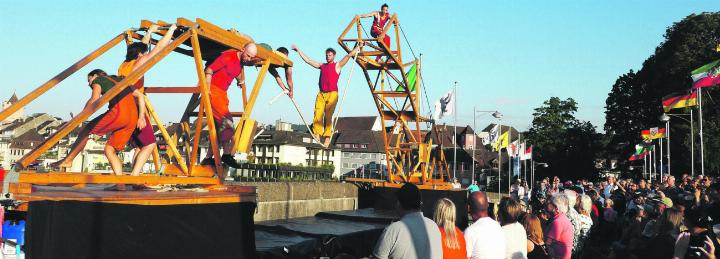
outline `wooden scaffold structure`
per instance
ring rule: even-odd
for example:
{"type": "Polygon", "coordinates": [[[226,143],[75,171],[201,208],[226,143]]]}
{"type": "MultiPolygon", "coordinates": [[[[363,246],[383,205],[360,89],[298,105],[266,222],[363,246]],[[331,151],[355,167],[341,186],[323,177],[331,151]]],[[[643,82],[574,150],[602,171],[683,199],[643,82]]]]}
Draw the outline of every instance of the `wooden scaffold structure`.
{"type": "Polygon", "coordinates": [[[420,107],[420,75],[411,83],[408,78],[408,73],[414,64],[416,71],[420,71],[420,59],[414,59],[408,63],[403,63],[402,44],[400,37],[401,30],[397,14],[393,14],[383,29],[381,36],[393,30],[395,37],[393,49],[386,45],[381,37],[373,38],[365,31],[360,17],[356,15],[338,38],[338,44],[348,53],[361,41],[365,43],[355,60],[362,70],[377,109],[381,117],[388,175],[387,180],[383,181],[355,178],[348,178],[347,181],[367,182],[390,187],[396,187],[405,182],[412,182],[422,188],[441,189],[451,189],[449,169],[441,145],[435,145],[440,143],[433,143],[432,135],[439,136],[436,127],[432,126],[424,131],[421,127],[421,123],[432,123],[432,119],[421,116],[420,107]],[[393,82],[396,86],[392,87],[389,82],[393,82]]]}
{"type": "MultiPolygon", "coordinates": [[[[193,21],[179,17],[175,23],[178,27],[173,36],[173,41],[156,55],[126,77],[105,94],[87,111],[79,113],[17,162],[12,173],[7,176],[3,192],[18,193],[28,193],[32,191],[32,185],[60,185],[83,186],[87,184],[142,184],[149,185],[172,184],[183,184],[196,185],[214,188],[223,188],[222,182],[227,170],[221,165],[218,142],[210,102],[209,89],[204,71],[204,62],[213,60],[228,49],[242,49],[246,43],[254,42],[252,38],[234,30],[226,30],[200,18],[193,21]],[[190,99],[180,119],[178,130],[170,133],[154,110],[149,98],[145,96],[147,111],[161,133],[163,139],[167,144],[167,159],[162,174],[148,174],[141,176],[117,175],[74,172],[57,172],[39,173],[28,168],[30,164],[64,138],[93,114],[104,107],[111,99],[140,78],[173,51],[193,58],[199,82],[193,86],[181,87],[145,87],[145,94],[191,94],[190,99]],[[208,146],[214,157],[214,166],[200,166],[198,161],[202,131],[206,127],[209,134],[208,146]]],[[[242,88],[242,112],[232,112],[233,117],[239,117],[239,121],[235,128],[233,153],[246,152],[251,148],[256,122],[250,117],[270,65],[281,67],[293,66],[292,62],[284,54],[258,46],[257,57],[259,61],[255,65],[261,68],[248,96],[245,85],[242,88]]],[[[169,23],[161,21],[154,22],[142,20],[139,29],[131,29],[122,32],[45,83],[40,86],[0,113],[0,120],[7,118],[21,108],[29,104],[112,48],[124,41],[129,45],[135,39],[141,39],[151,25],[167,26],[169,23]]],[[[164,35],[168,30],[159,30],[157,34],[164,35]]]]}

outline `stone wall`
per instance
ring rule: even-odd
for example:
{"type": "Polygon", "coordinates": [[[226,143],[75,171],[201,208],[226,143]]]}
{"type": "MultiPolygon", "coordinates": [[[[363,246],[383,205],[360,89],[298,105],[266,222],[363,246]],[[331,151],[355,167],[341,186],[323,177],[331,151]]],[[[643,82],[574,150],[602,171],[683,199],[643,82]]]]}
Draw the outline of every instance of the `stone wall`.
{"type": "Polygon", "coordinates": [[[357,209],[358,199],[358,190],[356,186],[350,183],[330,182],[226,182],[226,185],[256,186],[258,195],[258,208],[254,216],[255,221],[261,221],[301,217],[312,216],[319,212],[327,211],[350,210],[357,209]]]}

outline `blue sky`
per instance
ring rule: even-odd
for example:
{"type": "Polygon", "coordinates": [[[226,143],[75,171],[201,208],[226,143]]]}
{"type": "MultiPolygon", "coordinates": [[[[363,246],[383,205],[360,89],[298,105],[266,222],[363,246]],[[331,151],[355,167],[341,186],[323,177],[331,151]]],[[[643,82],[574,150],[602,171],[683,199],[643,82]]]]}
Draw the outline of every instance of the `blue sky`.
{"type": "MultiPolygon", "coordinates": [[[[662,40],[666,27],[690,14],[720,10],[717,1],[529,1],[390,1],[390,11],[396,12],[415,52],[423,54],[423,74],[431,102],[450,89],[454,81],[458,81],[459,103],[458,124],[472,124],[472,107],[477,106],[478,110],[499,110],[505,115],[502,122],[526,130],[531,123],[533,110],[551,96],[572,97],[579,103],[578,118],[591,121],[600,131],[604,122],[604,101],[616,78],[630,69],[639,69],[642,63],[662,40]]],[[[338,48],[336,39],[355,14],[376,10],[384,1],[175,1],[167,6],[151,1],[16,1],[0,8],[0,57],[0,98],[5,99],[14,91],[23,96],[127,28],[138,26],[141,19],[173,21],[178,17],[203,18],[225,28],[232,27],[274,47],[295,43],[315,60],[323,60],[323,50],[328,47],[338,48]]],[[[28,113],[44,111],[66,119],[71,112],[78,113],[90,94],[84,76],[94,67],[114,72],[124,56],[124,45],[120,45],[59,85],[27,108],[28,113]]],[[[147,86],[190,86],[197,82],[192,58],[174,53],[146,75],[147,86]]],[[[299,123],[299,116],[285,96],[270,106],[269,100],[281,92],[272,80],[266,80],[252,116],[263,123],[272,123],[277,119],[299,123]]],[[[296,64],[294,71],[296,98],[306,118],[312,117],[312,107],[317,89],[318,71],[305,64],[294,52],[290,57],[296,64]]],[[[376,111],[366,84],[356,67],[341,116],[375,115],[376,111]]],[[[178,121],[189,95],[150,95],[163,121],[178,121]]],[[[240,90],[231,87],[231,110],[241,110],[240,90]]],[[[340,89],[344,88],[350,67],[345,67],[340,80],[340,89]]],[[[489,115],[478,116],[479,128],[492,121],[489,115]]],[[[249,68],[249,79],[254,81],[256,69],[249,68]]],[[[407,58],[410,51],[404,45],[407,58]]]]}

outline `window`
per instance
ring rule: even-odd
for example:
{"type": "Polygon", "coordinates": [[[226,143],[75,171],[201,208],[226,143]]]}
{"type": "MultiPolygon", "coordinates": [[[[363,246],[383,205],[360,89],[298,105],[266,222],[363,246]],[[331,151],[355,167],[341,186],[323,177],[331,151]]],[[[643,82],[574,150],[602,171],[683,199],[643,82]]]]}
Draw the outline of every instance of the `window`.
{"type": "Polygon", "coordinates": [[[352,144],[352,148],[358,148],[358,144],[352,144]]]}
{"type": "Polygon", "coordinates": [[[341,154],[343,154],[342,157],[345,158],[351,158],[352,153],[347,153],[348,152],[344,153],[341,154]]]}
{"type": "Polygon", "coordinates": [[[345,168],[350,168],[350,164],[346,162],[345,164],[344,162],[342,167],[345,168]]]}
{"type": "Polygon", "coordinates": [[[276,152],[280,152],[280,146],[278,145],[276,145],[276,152]]]}
{"type": "Polygon", "coordinates": [[[360,144],[360,148],[365,149],[369,148],[368,147],[368,145],[366,144],[360,144]]]}
{"type": "Polygon", "coordinates": [[[374,159],[373,160],[377,158],[377,154],[375,153],[371,153],[370,155],[370,159],[374,159]]]}

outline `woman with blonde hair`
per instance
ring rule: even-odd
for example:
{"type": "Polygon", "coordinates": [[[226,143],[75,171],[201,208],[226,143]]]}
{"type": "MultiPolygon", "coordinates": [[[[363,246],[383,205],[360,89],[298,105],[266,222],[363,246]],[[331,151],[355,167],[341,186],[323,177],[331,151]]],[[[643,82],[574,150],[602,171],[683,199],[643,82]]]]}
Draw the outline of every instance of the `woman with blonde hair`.
{"type": "Polygon", "coordinates": [[[527,259],[543,259],[550,258],[547,252],[544,241],[544,237],[542,228],[541,223],[538,217],[532,214],[526,214],[522,219],[522,224],[527,234],[527,259]]]}
{"type": "Polygon", "coordinates": [[[456,208],[453,202],[446,198],[438,200],[435,206],[433,218],[437,224],[441,233],[442,246],[443,250],[443,258],[466,258],[466,245],[463,233],[455,224],[456,220],[456,208]]]}

